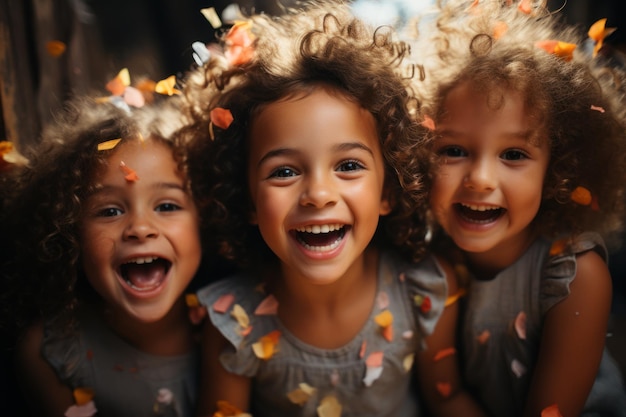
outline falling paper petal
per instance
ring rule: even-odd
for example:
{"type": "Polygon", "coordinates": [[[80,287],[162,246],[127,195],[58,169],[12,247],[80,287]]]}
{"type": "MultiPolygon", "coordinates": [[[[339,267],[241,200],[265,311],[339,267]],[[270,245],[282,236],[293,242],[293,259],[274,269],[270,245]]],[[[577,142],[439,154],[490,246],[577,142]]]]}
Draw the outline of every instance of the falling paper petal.
{"type": "Polygon", "coordinates": [[[162,388],[158,390],[157,401],[159,403],[168,405],[172,403],[174,395],[173,394],[171,390],[167,388],[162,388]]]}
{"type": "Polygon", "coordinates": [[[535,46],[546,51],[547,52],[553,54],[557,57],[562,58],[566,61],[570,61],[573,57],[573,53],[576,48],[575,44],[554,40],[547,40],[543,41],[539,41],[535,43],[535,46]]]}
{"type": "Polygon", "coordinates": [[[526,339],[526,329],[527,317],[526,313],[522,311],[517,315],[514,322],[514,326],[519,339],[524,340],[526,339]]]}
{"type": "Polygon", "coordinates": [[[439,361],[446,357],[456,354],[456,351],[454,347],[448,347],[450,348],[443,349],[438,351],[435,355],[433,359],[434,363],[435,362],[439,361]]]}
{"type": "Polygon", "coordinates": [[[155,86],[155,92],[165,95],[171,96],[177,94],[181,94],[181,92],[175,88],[176,80],[176,76],[172,75],[167,78],[163,80],[158,81],[155,86]]]}
{"type": "Polygon", "coordinates": [[[367,343],[366,340],[363,340],[363,341],[360,348],[359,353],[359,358],[363,358],[365,356],[367,343]]]}
{"type": "Polygon", "coordinates": [[[389,326],[382,328],[382,336],[389,342],[391,342],[393,339],[393,327],[394,326],[390,325],[389,326]]]}
{"type": "Polygon", "coordinates": [[[488,330],[484,330],[481,334],[476,337],[476,338],[479,343],[479,344],[483,345],[487,342],[490,337],[490,333],[488,330]]]}
{"type": "Polygon", "coordinates": [[[230,307],[233,303],[235,299],[234,295],[229,293],[230,294],[225,294],[219,297],[212,306],[213,310],[219,313],[224,313],[228,311],[230,307]]]}
{"type": "Polygon", "coordinates": [[[53,41],[48,41],[46,44],[46,49],[49,55],[55,58],[60,56],[64,53],[66,49],[66,45],[62,42],[57,40],[51,40],[53,41]]]}
{"type": "Polygon", "coordinates": [[[139,180],[139,178],[135,171],[131,168],[126,165],[122,160],[120,163],[120,167],[124,174],[126,176],[124,177],[127,182],[134,182],[138,180],[139,180]]]}
{"type": "Polygon", "coordinates": [[[592,203],[592,199],[591,192],[584,187],[578,185],[572,192],[570,196],[571,200],[578,204],[586,206],[592,203]]]}
{"type": "Polygon", "coordinates": [[[366,369],[366,373],[364,378],[363,381],[364,385],[368,387],[372,385],[374,381],[376,381],[381,376],[383,371],[383,367],[382,366],[376,367],[372,367],[368,366],[366,369]]]}
{"type": "Polygon", "coordinates": [[[258,358],[266,360],[269,359],[278,351],[277,347],[280,337],[281,333],[279,330],[275,330],[260,338],[259,341],[253,344],[252,348],[255,354],[258,358]]]}
{"type": "Polygon", "coordinates": [[[458,301],[461,297],[465,296],[467,290],[463,289],[459,289],[456,293],[447,297],[444,306],[447,307],[453,304],[458,301]]]}
{"type": "Polygon", "coordinates": [[[511,369],[514,374],[519,378],[526,374],[526,367],[520,362],[516,359],[514,359],[511,363],[511,369]]]}
{"type": "Polygon", "coordinates": [[[254,53],[253,44],[255,38],[251,30],[251,23],[246,21],[237,21],[231,28],[225,38],[227,49],[225,52],[225,56],[230,64],[236,66],[245,64],[251,59],[254,53]]]}
{"type": "Polygon", "coordinates": [[[605,113],[605,109],[602,107],[597,106],[593,105],[590,106],[591,110],[597,111],[601,113],[605,113]]]}
{"type": "Polygon", "coordinates": [[[217,107],[210,111],[210,116],[211,122],[217,126],[223,129],[227,129],[234,120],[232,114],[230,110],[217,107]]]}
{"type": "Polygon", "coordinates": [[[219,400],[217,403],[217,411],[213,415],[213,417],[239,417],[250,416],[249,414],[245,413],[237,407],[233,405],[227,401],[219,400]]]}
{"type": "Polygon", "coordinates": [[[207,47],[203,42],[196,41],[192,43],[192,47],[193,51],[192,56],[198,66],[202,66],[202,65],[210,60],[211,53],[207,47]]]}
{"type": "Polygon", "coordinates": [[[388,292],[382,291],[378,294],[377,298],[377,302],[378,308],[382,310],[387,308],[389,305],[389,297],[387,293],[388,292]]]}
{"type": "Polygon", "coordinates": [[[286,395],[292,403],[297,404],[301,406],[305,404],[317,391],[316,389],[305,383],[300,383],[298,388],[291,391],[286,395]]]}
{"type": "Polygon", "coordinates": [[[99,143],[97,147],[97,151],[111,150],[123,139],[119,138],[99,143]]]}
{"type": "Polygon", "coordinates": [[[541,413],[541,417],[563,417],[561,413],[557,404],[553,404],[543,409],[541,413]]]}
{"type": "Polygon", "coordinates": [[[452,387],[450,383],[446,382],[437,382],[436,384],[436,388],[438,392],[442,397],[446,398],[450,396],[452,387]]]}
{"type": "Polygon", "coordinates": [[[200,10],[200,11],[214,29],[219,29],[222,25],[222,23],[217,13],[216,12],[214,7],[210,7],[208,8],[204,8],[200,10]]]}
{"type": "Polygon", "coordinates": [[[374,321],[381,327],[387,327],[391,325],[393,321],[393,317],[392,313],[388,310],[385,310],[380,313],[374,317],[374,321]]]}
{"type": "Polygon", "coordinates": [[[605,27],[607,19],[605,18],[599,20],[592,24],[588,32],[588,36],[596,43],[594,47],[593,56],[595,57],[603,45],[604,39],[611,34],[617,29],[615,28],[607,28],[605,27]]]}
{"type": "Polygon", "coordinates": [[[407,330],[402,333],[402,338],[406,340],[408,340],[412,338],[414,333],[413,332],[412,330],[407,330]]]}
{"type": "Polygon", "coordinates": [[[89,401],[89,402],[83,405],[73,405],[68,408],[64,414],[65,417],[91,417],[96,415],[97,409],[93,401],[89,401]]]}
{"type": "Polygon", "coordinates": [[[142,108],[145,104],[145,99],[141,91],[133,87],[129,86],[124,90],[123,97],[125,102],[129,105],[138,108],[142,108]]]}
{"type": "Polygon", "coordinates": [[[403,367],[407,373],[411,369],[414,362],[414,354],[411,353],[406,356],[405,357],[403,360],[403,367]]]}
{"type": "Polygon", "coordinates": [[[231,315],[237,322],[242,329],[247,329],[250,325],[250,321],[248,316],[246,312],[241,305],[237,304],[235,304],[231,312],[231,315]]]}
{"type": "Polygon", "coordinates": [[[130,77],[129,72],[127,68],[123,68],[117,75],[116,77],[109,81],[106,85],[106,89],[116,96],[121,96],[124,92],[125,88],[130,85],[130,77]]]}
{"type": "Polygon", "coordinates": [[[255,315],[273,315],[277,314],[278,302],[274,296],[270,294],[259,304],[254,312],[255,315]]]}
{"type": "Polygon", "coordinates": [[[383,363],[384,352],[380,351],[378,351],[370,354],[366,360],[366,363],[365,361],[367,367],[381,367],[383,363]]]}
{"type": "Polygon", "coordinates": [[[525,14],[531,14],[532,12],[532,0],[521,0],[519,4],[518,5],[518,10],[525,14]]]}
{"type": "Polygon", "coordinates": [[[73,394],[74,400],[77,405],[84,405],[88,403],[93,400],[94,394],[93,389],[85,387],[79,387],[73,390],[73,394]]]}
{"type": "Polygon", "coordinates": [[[432,131],[434,131],[436,127],[433,119],[427,115],[426,116],[425,114],[424,119],[421,124],[423,126],[429,130],[432,131]]]}
{"type": "Polygon", "coordinates": [[[504,22],[500,21],[495,23],[493,30],[493,38],[497,40],[501,38],[506,32],[508,29],[508,25],[504,22]]]}
{"type": "Polygon", "coordinates": [[[567,245],[568,240],[566,239],[560,239],[555,241],[554,241],[551,246],[549,253],[550,256],[555,256],[560,254],[563,253],[567,245]]]}
{"type": "Polygon", "coordinates": [[[338,401],[334,396],[328,396],[323,398],[320,404],[317,408],[317,413],[318,417],[341,417],[341,413],[342,409],[341,405],[338,401]]]}

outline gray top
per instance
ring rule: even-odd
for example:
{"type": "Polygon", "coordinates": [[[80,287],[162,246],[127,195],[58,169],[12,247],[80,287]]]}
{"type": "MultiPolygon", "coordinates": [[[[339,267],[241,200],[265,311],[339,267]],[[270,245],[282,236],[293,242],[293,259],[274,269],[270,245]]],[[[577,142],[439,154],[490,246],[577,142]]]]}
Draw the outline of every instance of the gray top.
{"type": "MultiPolygon", "coordinates": [[[[549,254],[552,243],[539,238],[516,262],[490,280],[471,280],[467,296],[463,302],[463,345],[464,373],[469,389],[477,395],[491,415],[498,417],[508,417],[521,416],[528,392],[532,372],[538,353],[544,316],[550,308],[569,295],[569,287],[576,274],[576,255],[593,249],[606,260],[607,252],[601,237],[594,233],[585,233],[566,247],[563,252],[553,256],[549,254]]],[[[585,416],[626,416],[626,394],[619,370],[605,349],[598,375],[585,407],[585,416]]]]}
{"type": "Polygon", "coordinates": [[[302,342],[284,327],[275,314],[258,315],[253,312],[268,295],[259,290],[259,280],[248,276],[234,276],[206,287],[198,292],[199,300],[208,308],[210,320],[232,345],[221,354],[220,361],[229,372],[253,378],[252,387],[252,412],[255,417],[317,417],[316,409],[325,397],[334,397],[342,407],[341,417],[378,417],[419,416],[415,387],[410,386],[411,372],[404,367],[405,358],[422,349],[424,336],[431,334],[438,319],[443,311],[447,293],[445,275],[434,258],[429,256],[417,264],[404,263],[390,254],[381,254],[378,275],[378,294],[369,319],[355,338],[339,349],[321,349],[302,342]],[[259,359],[253,351],[252,345],[262,337],[275,330],[280,332],[276,353],[269,360],[259,359]],[[373,318],[386,308],[393,314],[393,337],[391,342],[384,338],[380,327],[373,318]],[[242,306],[250,319],[251,331],[244,336],[241,327],[231,314],[235,304],[242,306]],[[305,396],[300,405],[291,401],[287,394],[299,388],[302,382],[315,389],[311,396],[305,396]],[[215,301],[225,295],[234,297],[231,306],[222,313],[213,309],[215,301]],[[428,299],[421,311],[414,301],[416,295],[419,300],[428,299]],[[382,353],[382,368],[372,360],[382,353]]]}
{"type": "Polygon", "coordinates": [[[49,328],[45,328],[42,352],[44,357],[56,371],[60,379],[71,388],[86,387],[94,390],[94,401],[99,417],[151,417],[155,416],[182,417],[194,416],[195,411],[197,384],[197,373],[199,366],[198,352],[180,356],[153,356],[140,351],[128,344],[111,331],[96,314],[81,314],[78,332],[73,336],[62,338],[54,337],[49,328]]]}

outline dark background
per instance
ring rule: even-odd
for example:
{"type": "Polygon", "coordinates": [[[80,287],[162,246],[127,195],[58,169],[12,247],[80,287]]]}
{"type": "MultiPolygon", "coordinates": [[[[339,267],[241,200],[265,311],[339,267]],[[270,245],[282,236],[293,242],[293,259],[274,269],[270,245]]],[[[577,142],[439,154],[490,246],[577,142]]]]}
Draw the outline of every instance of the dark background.
{"type": "MultiPolygon", "coordinates": [[[[193,64],[190,46],[193,41],[209,42],[215,39],[216,32],[200,12],[201,8],[214,7],[219,15],[230,1],[169,0],[0,0],[0,131],[0,140],[9,140],[22,147],[36,142],[40,131],[51,119],[51,115],[73,94],[91,93],[108,95],[103,85],[122,68],[127,67],[132,78],[144,76],[157,81],[172,75],[182,76],[193,64]],[[69,47],[62,56],[53,59],[43,47],[48,40],[61,40],[69,47]]],[[[548,5],[551,10],[563,9],[562,14],[568,22],[586,29],[599,18],[608,17],[607,27],[618,27],[617,31],[605,40],[607,47],[617,51],[626,52],[626,2],[622,0],[549,0],[548,5]]],[[[614,301],[607,345],[626,371],[626,250],[613,253],[609,263],[614,281],[614,301]]],[[[1,346],[0,381],[0,416],[25,416],[25,398],[21,396],[15,385],[11,358],[13,338],[9,331],[0,333],[1,346]]],[[[281,9],[275,0],[245,0],[238,2],[243,10],[279,14],[281,9]]],[[[296,0],[283,0],[282,4],[292,5],[296,0]]]]}

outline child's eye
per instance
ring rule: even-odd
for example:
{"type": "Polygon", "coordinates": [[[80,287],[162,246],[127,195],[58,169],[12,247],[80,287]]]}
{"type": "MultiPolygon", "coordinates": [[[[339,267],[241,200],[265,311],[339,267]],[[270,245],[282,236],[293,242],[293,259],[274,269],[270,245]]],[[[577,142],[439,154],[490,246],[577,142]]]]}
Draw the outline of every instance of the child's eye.
{"type": "Polygon", "coordinates": [[[113,217],[118,216],[123,214],[123,212],[121,209],[112,207],[108,207],[98,211],[96,214],[99,217],[113,217]]]}
{"type": "Polygon", "coordinates": [[[167,212],[180,210],[182,208],[178,205],[173,203],[161,203],[163,204],[159,204],[156,208],[155,211],[160,212],[167,212]]]}
{"type": "Polygon", "coordinates": [[[512,149],[514,150],[508,150],[503,153],[501,157],[502,159],[512,161],[516,161],[529,158],[528,157],[528,155],[524,152],[520,150],[512,149]]]}
{"type": "Polygon", "coordinates": [[[337,169],[339,171],[345,172],[348,171],[354,171],[364,169],[364,167],[359,161],[353,160],[349,160],[340,163],[337,169]]]}
{"type": "Polygon", "coordinates": [[[273,170],[269,176],[269,178],[285,178],[292,177],[298,175],[298,174],[294,169],[287,167],[280,167],[274,170],[273,170]]]}
{"type": "Polygon", "coordinates": [[[438,155],[453,158],[457,158],[467,156],[467,152],[464,151],[461,147],[455,146],[446,146],[438,151],[438,155]]]}

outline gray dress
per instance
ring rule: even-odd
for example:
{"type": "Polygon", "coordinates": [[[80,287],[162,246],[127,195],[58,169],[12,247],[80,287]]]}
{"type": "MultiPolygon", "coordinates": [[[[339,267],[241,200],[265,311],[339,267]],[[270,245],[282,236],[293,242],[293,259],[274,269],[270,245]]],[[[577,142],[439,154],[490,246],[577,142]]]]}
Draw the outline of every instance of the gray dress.
{"type": "MultiPolygon", "coordinates": [[[[492,280],[471,280],[467,296],[463,302],[463,348],[464,374],[468,387],[484,405],[491,415],[498,417],[513,417],[522,415],[539,346],[544,316],[550,308],[569,295],[569,286],[574,279],[576,270],[576,255],[594,249],[606,260],[607,252],[601,237],[593,233],[585,233],[567,247],[564,252],[550,257],[551,242],[538,238],[517,262],[502,271],[492,280]]],[[[626,394],[618,367],[605,350],[597,377],[585,407],[584,416],[626,416],[626,394]]]]}
{"type": "Polygon", "coordinates": [[[433,257],[428,257],[419,264],[405,264],[387,253],[380,256],[378,276],[378,295],[369,319],[355,338],[344,346],[336,349],[321,349],[302,342],[287,330],[274,314],[254,314],[255,310],[269,296],[258,289],[259,280],[248,276],[234,276],[208,286],[198,292],[198,299],[208,308],[210,320],[231,344],[220,356],[221,364],[230,372],[252,378],[252,412],[255,417],[317,417],[317,408],[325,398],[334,398],[342,407],[341,417],[398,417],[419,415],[416,391],[411,384],[411,371],[405,368],[405,359],[423,347],[423,338],[431,333],[444,308],[447,292],[445,275],[433,257]],[[252,346],[264,336],[276,330],[280,332],[276,353],[267,360],[256,357],[252,346]],[[393,337],[390,342],[384,337],[380,327],[373,318],[386,309],[393,314],[393,337]],[[240,305],[249,317],[251,329],[246,333],[231,314],[236,305],[240,305]],[[311,393],[293,401],[288,397],[301,389],[303,384],[314,389],[311,393]],[[232,297],[228,308],[217,311],[214,303],[222,297],[232,297]],[[375,361],[382,356],[382,364],[375,361]]]}
{"type": "Polygon", "coordinates": [[[42,349],[43,356],[53,367],[62,381],[72,389],[80,387],[91,388],[94,392],[93,401],[98,411],[98,417],[187,417],[194,416],[198,381],[199,358],[197,351],[182,356],[153,356],[137,350],[114,334],[96,314],[81,314],[78,331],[73,337],[58,338],[45,327],[42,349]]]}

